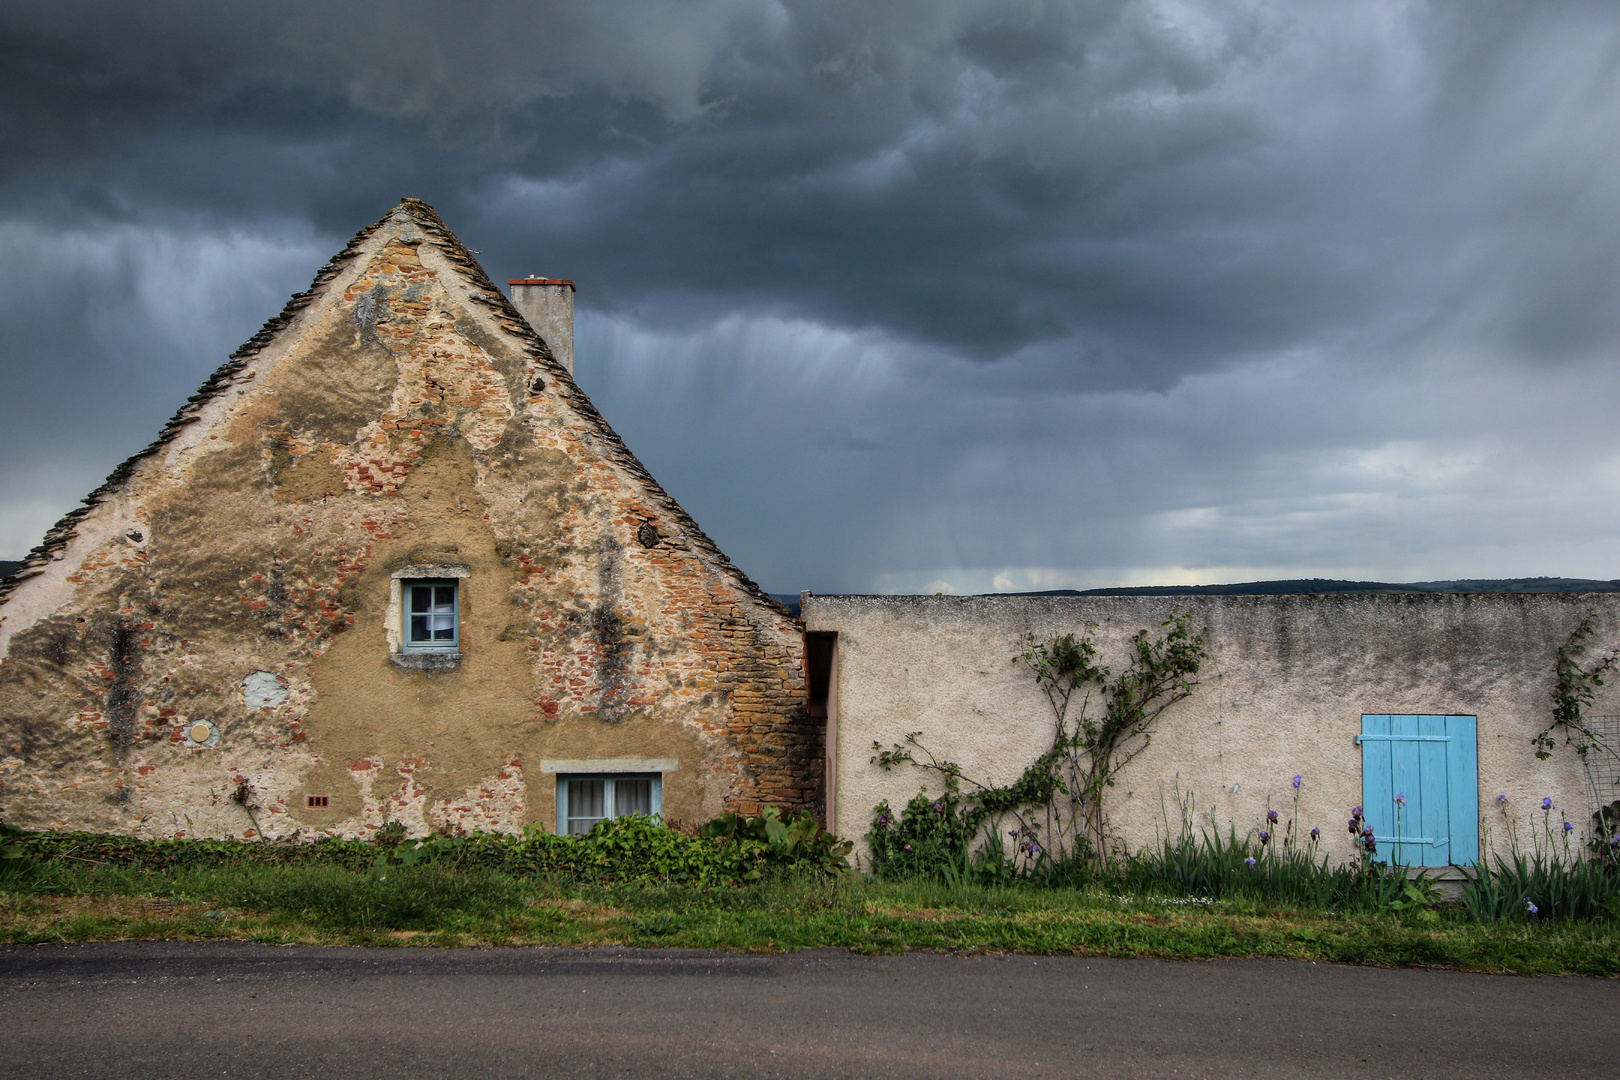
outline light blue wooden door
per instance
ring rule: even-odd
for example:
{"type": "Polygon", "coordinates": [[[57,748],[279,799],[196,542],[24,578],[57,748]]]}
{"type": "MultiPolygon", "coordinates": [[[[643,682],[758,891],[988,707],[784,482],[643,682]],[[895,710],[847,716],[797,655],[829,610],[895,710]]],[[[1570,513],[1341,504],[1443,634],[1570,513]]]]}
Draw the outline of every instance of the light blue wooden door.
{"type": "Polygon", "coordinates": [[[1378,858],[1394,865],[1419,866],[1467,865],[1478,860],[1477,721],[1474,716],[1384,715],[1362,716],[1363,811],[1379,846],[1378,858]]]}

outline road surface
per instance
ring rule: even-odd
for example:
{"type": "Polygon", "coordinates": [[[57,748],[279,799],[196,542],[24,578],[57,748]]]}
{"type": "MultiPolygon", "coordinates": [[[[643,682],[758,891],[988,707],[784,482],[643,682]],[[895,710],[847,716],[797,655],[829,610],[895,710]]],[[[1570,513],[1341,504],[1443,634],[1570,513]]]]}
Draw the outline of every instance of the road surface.
{"type": "Polygon", "coordinates": [[[222,944],[127,943],[0,949],[0,1077],[313,1077],[464,1078],[478,1077],[955,1078],[1116,1077],[1555,1077],[1561,1080],[1620,1077],[1620,980],[1516,978],[1252,960],[1197,964],[1128,960],[915,954],[875,959],[826,950],[766,956],[677,951],[349,949],[222,944]]]}

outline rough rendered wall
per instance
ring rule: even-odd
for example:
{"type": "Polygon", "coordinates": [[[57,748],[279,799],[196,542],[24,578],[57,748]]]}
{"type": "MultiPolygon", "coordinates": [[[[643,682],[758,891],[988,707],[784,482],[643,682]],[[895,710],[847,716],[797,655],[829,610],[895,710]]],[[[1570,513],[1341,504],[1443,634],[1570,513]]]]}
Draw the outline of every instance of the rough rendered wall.
{"type": "MultiPolygon", "coordinates": [[[[1353,854],[1344,821],[1361,798],[1360,716],[1367,714],[1477,714],[1482,843],[1506,844],[1508,826],[1494,799],[1501,792],[1523,826],[1543,796],[1551,796],[1582,827],[1588,812],[1585,776],[1573,751],[1563,747],[1547,762],[1537,761],[1529,740],[1548,722],[1556,652],[1588,612],[1594,616],[1593,656],[1620,643],[1620,596],[1503,594],[1244,597],[806,597],[802,611],[808,631],[837,631],[835,822],[840,835],[863,835],[879,800],[903,807],[925,776],[906,767],[886,774],[870,764],[874,740],[886,746],[919,729],[933,752],[962,764],[967,776],[1006,784],[1051,743],[1051,712],[1026,668],[1012,661],[1026,633],[1049,638],[1094,624],[1103,662],[1122,667],[1125,641],[1140,627],[1157,628],[1178,609],[1204,634],[1211,657],[1194,696],[1165,713],[1152,746],[1126,768],[1107,797],[1114,826],[1129,847],[1138,848],[1177,823],[1176,792],[1194,794],[1197,810],[1244,831],[1260,822],[1269,806],[1287,815],[1292,805],[1291,777],[1302,774],[1301,827],[1319,826],[1335,857],[1353,854]]],[[[1593,713],[1620,713],[1613,686],[1603,689],[1593,713]]]]}
{"type": "Polygon", "coordinates": [[[691,820],[768,803],[812,807],[819,794],[820,730],[806,719],[799,625],[738,572],[640,466],[428,207],[409,200],[357,240],[193,401],[149,453],[132,461],[78,514],[54,531],[0,605],[0,818],[15,825],[191,836],[362,835],[391,819],[412,828],[508,829],[555,820],[555,781],[543,761],[613,758],[678,759],[664,779],[665,816],[691,820]],[[405,670],[389,660],[391,574],[407,565],[464,565],[461,666],[453,671],[405,670]],[[194,747],[185,734],[198,719],[217,725],[213,743],[194,747]],[[307,808],[308,795],[328,796],[326,809],[307,808]]]}

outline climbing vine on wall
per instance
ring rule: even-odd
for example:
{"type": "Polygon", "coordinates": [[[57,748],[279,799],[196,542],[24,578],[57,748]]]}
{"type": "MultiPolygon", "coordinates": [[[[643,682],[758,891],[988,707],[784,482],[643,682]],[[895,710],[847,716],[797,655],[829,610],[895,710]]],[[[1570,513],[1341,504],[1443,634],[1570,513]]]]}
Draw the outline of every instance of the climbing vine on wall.
{"type": "Polygon", "coordinates": [[[1585,709],[1593,703],[1597,687],[1604,685],[1604,677],[1620,659],[1620,650],[1612,651],[1590,666],[1584,666],[1581,659],[1589,650],[1586,641],[1594,634],[1591,615],[1587,615],[1557,653],[1551,722],[1532,741],[1538,759],[1548,759],[1557,747],[1557,734],[1562,733],[1564,743],[1571,746],[1584,761],[1594,749],[1614,753],[1618,748],[1610,747],[1585,720],[1585,709]]]}
{"type": "Polygon", "coordinates": [[[875,862],[887,857],[905,862],[918,846],[932,844],[964,857],[966,846],[980,839],[997,856],[1002,851],[1001,826],[1006,823],[1016,853],[1031,860],[1061,863],[1078,857],[1101,865],[1107,862],[1109,833],[1104,796],[1120,771],[1150,745],[1163,712],[1192,694],[1207,653],[1202,636],[1191,630],[1188,614],[1178,612],[1160,626],[1158,635],[1142,628],[1129,640],[1127,665],[1118,674],[1099,661],[1091,623],[1080,633],[1045,639],[1028,636],[1025,649],[1013,660],[1030,670],[1051,708],[1053,743],[1009,786],[994,786],[965,777],[959,764],[938,758],[924,746],[922,731],[907,734],[904,744],[874,745],[873,763],[886,771],[905,763],[943,776],[945,793],[939,800],[915,799],[898,820],[886,804],[876,807],[870,840],[875,862]]]}

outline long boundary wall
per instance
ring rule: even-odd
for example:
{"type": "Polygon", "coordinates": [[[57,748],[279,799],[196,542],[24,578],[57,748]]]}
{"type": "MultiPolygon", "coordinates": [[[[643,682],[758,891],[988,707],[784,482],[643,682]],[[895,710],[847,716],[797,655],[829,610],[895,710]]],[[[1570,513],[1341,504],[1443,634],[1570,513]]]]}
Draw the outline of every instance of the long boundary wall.
{"type": "MultiPolygon", "coordinates": [[[[1024,597],[804,596],[802,610],[807,632],[836,633],[828,723],[828,806],[833,830],[858,841],[881,799],[898,809],[932,778],[905,766],[886,774],[871,763],[873,744],[890,745],[919,730],[930,751],[961,764],[967,775],[989,783],[1009,783],[1051,742],[1052,714],[1028,669],[1014,660],[1028,637],[1049,638],[1093,625],[1104,663],[1123,665],[1128,637],[1185,611],[1211,653],[1193,696],[1165,713],[1152,746],[1125,769],[1107,799],[1118,840],[1136,850],[1179,823],[1177,798],[1192,795],[1196,813],[1243,832],[1259,824],[1268,808],[1292,811],[1291,777],[1301,775],[1300,828],[1321,827],[1327,852],[1339,858],[1355,854],[1344,821],[1362,795],[1361,749],[1356,742],[1363,714],[1476,714],[1482,849],[1505,850],[1513,828],[1539,827],[1545,796],[1584,833],[1591,810],[1585,771],[1574,751],[1564,745],[1547,761],[1537,760],[1530,740],[1549,721],[1557,651],[1586,617],[1592,618],[1591,657],[1620,645],[1620,594],[1510,594],[1158,597],[1024,597]]],[[[1615,687],[1607,686],[1591,712],[1620,713],[1615,687]]]]}

